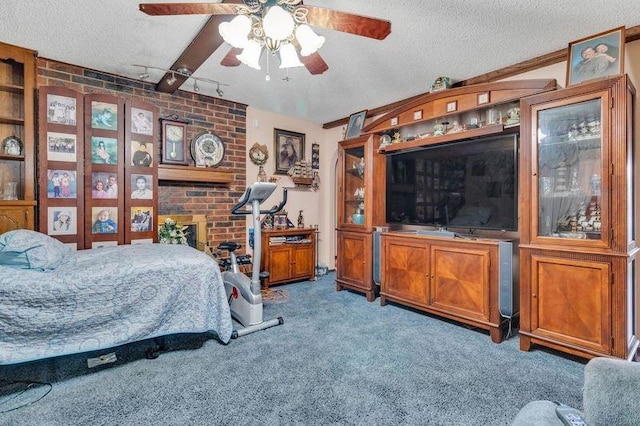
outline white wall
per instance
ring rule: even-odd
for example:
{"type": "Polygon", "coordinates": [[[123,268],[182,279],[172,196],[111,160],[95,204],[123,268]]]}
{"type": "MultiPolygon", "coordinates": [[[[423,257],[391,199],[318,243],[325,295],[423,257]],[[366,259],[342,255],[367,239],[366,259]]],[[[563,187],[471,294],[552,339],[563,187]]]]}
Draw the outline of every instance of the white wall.
{"type": "MultiPolygon", "coordinates": [[[[263,169],[270,178],[275,170],[274,129],[276,128],[305,134],[305,160],[311,161],[311,145],[317,142],[320,146],[320,191],[301,190],[293,189],[294,185],[290,178],[284,175],[275,175],[279,178],[278,188],[263,206],[269,208],[279,203],[282,197],[282,188],[288,188],[288,200],[285,208],[291,221],[296,225],[299,210],[303,210],[304,223],[307,227],[315,225],[319,227],[318,261],[334,269],[335,243],[335,182],[334,165],[337,158],[337,143],[341,136],[341,129],[324,130],[320,124],[308,121],[300,120],[248,107],[246,122],[247,129],[246,154],[247,184],[256,181],[259,167],[249,161],[248,152],[255,143],[268,146],[269,158],[263,169]]],[[[247,227],[251,226],[251,218],[247,217],[247,227]]]]}

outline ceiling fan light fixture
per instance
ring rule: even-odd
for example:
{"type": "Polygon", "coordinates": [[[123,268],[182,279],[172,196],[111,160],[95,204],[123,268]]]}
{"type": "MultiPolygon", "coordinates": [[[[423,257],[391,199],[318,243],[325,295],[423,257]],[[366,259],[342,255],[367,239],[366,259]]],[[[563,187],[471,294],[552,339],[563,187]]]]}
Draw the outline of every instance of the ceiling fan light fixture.
{"type": "Polygon", "coordinates": [[[274,40],[283,41],[290,37],[295,28],[295,23],[292,15],[279,6],[271,6],[262,21],[262,27],[266,36],[274,40]]]}
{"type": "Polygon", "coordinates": [[[236,48],[240,48],[244,49],[249,41],[248,36],[251,30],[251,21],[249,17],[245,15],[239,15],[229,22],[224,22],[219,25],[219,32],[225,42],[236,48]]]}
{"type": "Polygon", "coordinates": [[[282,44],[283,43],[279,40],[275,40],[268,37],[265,40],[265,46],[272,52],[277,52],[282,44]]]}
{"type": "Polygon", "coordinates": [[[312,29],[309,25],[303,24],[298,26],[296,30],[296,38],[299,43],[301,48],[301,52],[300,52],[302,56],[308,56],[316,52],[321,48],[325,41],[325,37],[317,35],[312,29]]]}
{"type": "Polygon", "coordinates": [[[237,59],[248,66],[258,70],[262,70],[261,69],[259,62],[262,50],[262,46],[257,42],[251,39],[247,44],[241,54],[237,55],[237,59]]]}
{"type": "Polygon", "coordinates": [[[279,68],[283,69],[286,68],[300,67],[305,65],[299,60],[296,50],[292,44],[286,44],[281,47],[280,51],[280,55],[281,63],[279,68]]]}

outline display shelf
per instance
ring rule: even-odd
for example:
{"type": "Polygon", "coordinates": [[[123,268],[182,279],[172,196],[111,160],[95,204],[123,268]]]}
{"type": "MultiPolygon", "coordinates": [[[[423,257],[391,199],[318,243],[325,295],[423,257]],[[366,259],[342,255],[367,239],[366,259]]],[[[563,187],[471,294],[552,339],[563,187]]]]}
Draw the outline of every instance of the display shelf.
{"type": "Polygon", "coordinates": [[[498,125],[489,125],[474,129],[465,130],[460,132],[446,134],[441,136],[432,136],[420,139],[415,139],[411,141],[404,141],[392,144],[380,149],[380,152],[387,153],[401,150],[405,151],[431,145],[439,144],[447,142],[456,141],[463,139],[472,139],[478,137],[496,134],[519,133],[519,125],[512,125],[508,126],[500,124],[498,125]]]}

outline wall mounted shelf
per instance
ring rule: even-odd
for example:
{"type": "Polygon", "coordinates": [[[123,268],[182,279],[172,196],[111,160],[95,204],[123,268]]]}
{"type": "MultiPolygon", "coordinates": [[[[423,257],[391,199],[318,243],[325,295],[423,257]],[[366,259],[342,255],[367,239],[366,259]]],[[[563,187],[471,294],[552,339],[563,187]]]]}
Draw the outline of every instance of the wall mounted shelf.
{"type": "Polygon", "coordinates": [[[158,165],[158,177],[159,181],[182,182],[217,183],[228,184],[234,181],[234,172],[230,170],[225,170],[200,167],[178,166],[164,164],[158,165]]]}

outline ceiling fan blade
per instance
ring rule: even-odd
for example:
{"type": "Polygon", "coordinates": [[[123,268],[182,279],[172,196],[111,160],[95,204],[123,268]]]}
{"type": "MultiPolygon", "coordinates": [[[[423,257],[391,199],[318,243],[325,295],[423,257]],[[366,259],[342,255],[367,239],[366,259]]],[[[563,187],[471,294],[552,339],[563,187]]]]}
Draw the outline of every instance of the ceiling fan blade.
{"type": "MultiPolygon", "coordinates": [[[[170,68],[176,70],[183,67],[189,69],[192,73],[196,71],[224,42],[218,31],[218,26],[223,22],[230,18],[224,15],[214,15],[209,18],[195,38],[170,68]]],[[[172,75],[169,71],[163,77],[156,86],[156,90],[165,93],[172,93],[176,91],[187,78],[177,74],[175,76],[177,80],[174,84],[169,85],[168,80],[172,75]]]]}
{"type": "Polygon", "coordinates": [[[301,61],[312,75],[318,75],[323,73],[328,70],[328,66],[324,60],[317,51],[309,56],[304,56],[298,55],[301,61]]]}
{"type": "Polygon", "coordinates": [[[243,49],[239,48],[236,48],[232,47],[221,61],[221,65],[229,67],[234,67],[238,66],[242,63],[241,62],[237,57],[237,55],[241,53],[243,49]]]}
{"type": "Polygon", "coordinates": [[[237,9],[236,5],[240,4],[244,4],[242,0],[228,0],[223,3],[143,3],[139,4],[139,10],[149,15],[187,15],[198,14],[221,15],[233,15],[237,14],[237,9]]]}
{"type": "Polygon", "coordinates": [[[349,33],[375,39],[382,40],[386,38],[391,32],[391,24],[389,21],[352,14],[314,6],[305,5],[302,7],[308,10],[307,19],[309,24],[315,26],[349,33]]]}

